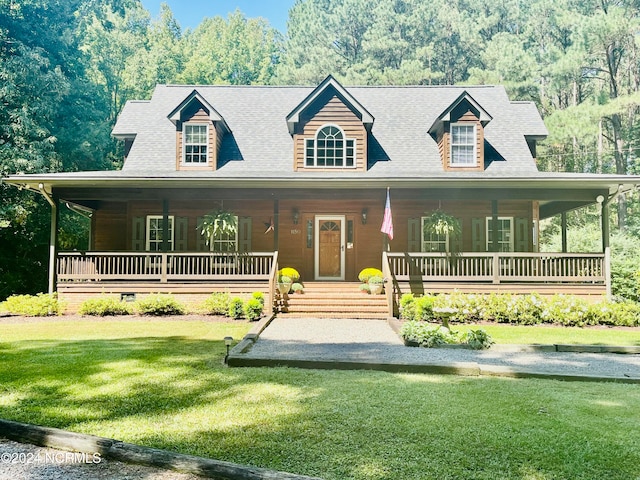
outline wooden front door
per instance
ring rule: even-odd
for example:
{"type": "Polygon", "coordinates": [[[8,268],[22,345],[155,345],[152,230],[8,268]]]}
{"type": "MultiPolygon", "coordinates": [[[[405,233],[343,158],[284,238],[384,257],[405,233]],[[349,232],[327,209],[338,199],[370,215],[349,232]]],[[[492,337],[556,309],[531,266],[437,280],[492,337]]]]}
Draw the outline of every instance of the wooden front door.
{"type": "Polygon", "coordinates": [[[315,221],[315,280],[344,280],[345,276],[345,271],[344,267],[345,263],[345,216],[316,216],[315,221]]]}

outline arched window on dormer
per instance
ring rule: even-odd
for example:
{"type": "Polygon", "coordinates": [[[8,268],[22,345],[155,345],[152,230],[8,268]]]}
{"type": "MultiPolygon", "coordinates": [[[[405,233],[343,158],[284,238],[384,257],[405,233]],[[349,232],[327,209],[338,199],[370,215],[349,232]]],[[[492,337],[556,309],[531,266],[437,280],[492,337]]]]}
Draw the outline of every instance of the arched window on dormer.
{"type": "Polygon", "coordinates": [[[346,138],[343,131],[339,126],[332,124],[321,126],[316,132],[315,137],[306,139],[305,144],[305,167],[333,168],[351,168],[355,167],[355,139],[346,138]]]}

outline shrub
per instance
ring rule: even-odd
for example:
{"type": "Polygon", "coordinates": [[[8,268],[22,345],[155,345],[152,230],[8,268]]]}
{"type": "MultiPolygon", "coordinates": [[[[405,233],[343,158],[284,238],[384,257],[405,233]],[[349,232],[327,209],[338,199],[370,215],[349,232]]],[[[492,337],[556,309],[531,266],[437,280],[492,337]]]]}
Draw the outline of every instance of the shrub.
{"type": "Polygon", "coordinates": [[[170,294],[150,294],[136,302],[135,305],[136,310],[142,315],[164,316],[165,315],[183,315],[186,311],[185,307],[170,294]]]}
{"type": "Polygon", "coordinates": [[[304,288],[302,284],[300,283],[293,283],[291,287],[291,289],[294,293],[298,292],[302,293],[304,292],[304,288]]]}
{"type": "Polygon", "coordinates": [[[228,316],[234,319],[239,319],[243,318],[244,312],[244,303],[242,299],[238,297],[235,297],[231,299],[228,310],[228,316]]]}
{"type": "Polygon", "coordinates": [[[488,349],[494,342],[491,336],[483,329],[478,329],[474,330],[472,329],[467,332],[463,337],[463,341],[472,349],[488,349]]]}
{"type": "Polygon", "coordinates": [[[428,295],[423,296],[418,298],[415,302],[415,314],[414,318],[417,320],[428,321],[432,321],[434,318],[433,310],[436,298],[432,296],[428,295]]]}
{"type": "Polygon", "coordinates": [[[258,320],[262,315],[263,307],[263,303],[259,300],[255,298],[252,298],[245,303],[243,311],[244,311],[244,315],[247,319],[251,321],[258,320]]]}
{"type": "Polygon", "coordinates": [[[401,296],[400,301],[400,318],[407,320],[411,320],[415,319],[416,311],[416,299],[412,293],[406,293],[401,296]]]}
{"type": "Polygon", "coordinates": [[[420,346],[429,348],[449,344],[460,343],[460,336],[444,327],[431,325],[425,322],[417,321],[408,321],[403,324],[401,331],[402,338],[410,342],[415,342],[420,346]]]}
{"type": "Polygon", "coordinates": [[[291,267],[284,267],[278,272],[278,276],[281,277],[287,277],[289,278],[291,282],[296,282],[300,279],[300,275],[298,271],[295,269],[291,267]]]}
{"type": "Polygon", "coordinates": [[[361,271],[358,276],[359,281],[363,282],[364,283],[368,283],[370,278],[373,277],[383,277],[383,275],[382,271],[376,268],[372,268],[371,267],[361,270],[361,271]]]}
{"type": "Polygon", "coordinates": [[[100,297],[91,298],[84,301],[80,307],[78,313],[82,315],[99,316],[130,315],[132,311],[132,306],[129,304],[112,296],[101,295],[100,297]]]}
{"type": "Polygon", "coordinates": [[[51,294],[39,293],[35,295],[13,295],[7,298],[0,306],[4,310],[11,314],[27,316],[42,316],[57,315],[61,314],[64,309],[63,302],[59,301],[56,293],[51,294]]]}
{"type": "Polygon", "coordinates": [[[252,298],[257,300],[260,301],[263,306],[265,302],[264,293],[260,291],[257,291],[252,293],[252,298]]]}
{"type": "Polygon", "coordinates": [[[214,315],[222,315],[226,316],[229,310],[229,306],[231,299],[229,294],[224,292],[214,292],[203,302],[202,307],[205,314],[214,315]]]}

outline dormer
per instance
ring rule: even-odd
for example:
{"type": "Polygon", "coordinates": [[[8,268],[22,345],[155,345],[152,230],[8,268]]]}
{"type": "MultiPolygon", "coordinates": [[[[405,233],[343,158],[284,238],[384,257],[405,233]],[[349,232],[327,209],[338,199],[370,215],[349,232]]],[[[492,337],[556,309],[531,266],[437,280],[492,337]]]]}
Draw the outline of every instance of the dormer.
{"type": "Polygon", "coordinates": [[[197,90],[193,90],[168,116],[169,120],[176,126],[176,170],[216,170],[219,150],[224,134],[231,132],[222,116],[217,112],[197,90]]]}
{"type": "Polygon", "coordinates": [[[430,134],[438,144],[444,170],[451,171],[483,171],[485,167],[484,148],[484,128],[493,118],[465,91],[438,117],[429,130],[430,134]]]}
{"type": "Polygon", "coordinates": [[[294,142],[294,171],[342,170],[367,171],[367,139],[374,122],[373,116],[336,80],[331,76],[327,76],[286,118],[288,128],[294,142]]]}

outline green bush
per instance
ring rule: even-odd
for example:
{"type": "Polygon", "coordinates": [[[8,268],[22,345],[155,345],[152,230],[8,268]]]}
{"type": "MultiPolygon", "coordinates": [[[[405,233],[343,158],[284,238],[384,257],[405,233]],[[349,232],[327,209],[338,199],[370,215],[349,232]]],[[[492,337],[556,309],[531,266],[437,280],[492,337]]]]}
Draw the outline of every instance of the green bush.
{"type": "Polygon", "coordinates": [[[491,336],[483,329],[478,329],[474,330],[472,329],[465,333],[463,337],[463,343],[467,344],[470,348],[475,349],[488,349],[494,342],[491,336]]]}
{"type": "Polygon", "coordinates": [[[185,307],[170,294],[150,294],[136,302],[135,305],[136,310],[142,315],[164,316],[167,315],[183,315],[186,311],[185,307]]]}
{"type": "Polygon", "coordinates": [[[252,293],[252,298],[255,299],[256,299],[261,302],[261,303],[264,307],[265,300],[264,293],[260,291],[256,291],[252,293]]]}
{"type": "Polygon", "coordinates": [[[257,320],[262,316],[263,308],[263,303],[259,300],[255,298],[252,298],[245,303],[243,309],[244,315],[248,320],[252,321],[257,320]]]}
{"type": "Polygon", "coordinates": [[[443,345],[460,343],[460,336],[446,328],[441,326],[433,325],[420,321],[408,321],[403,324],[401,331],[402,338],[409,342],[417,343],[420,346],[429,348],[443,345]]]}
{"type": "Polygon", "coordinates": [[[221,315],[225,316],[228,314],[231,298],[229,294],[225,292],[213,292],[209,297],[205,299],[202,305],[202,309],[205,314],[212,315],[221,315]]]}
{"type": "Polygon", "coordinates": [[[234,319],[239,319],[243,318],[244,312],[244,303],[242,299],[238,297],[233,297],[230,302],[228,312],[228,316],[234,319]]]}
{"type": "Polygon", "coordinates": [[[81,305],[78,312],[82,315],[99,316],[130,315],[132,311],[132,306],[129,304],[112,296],[101,295],[100,297],[91,298],[84,301],[81,305]]]}
{"type": "Polygon", "coordinates": [[[59,301],[56,293],[51,294],[39,293],[35,295],[13,295],[9,297],[0,305],[0,309],[12,314],[27,316],[42,316],[57,315],[61,314],[64,309],[63,302],[59,301]]]}
{"type": "Polygon", "coordinates": [[[452,312],[448,319],[453,322],[470,323],[481,321],[527,325],[532,325],[544,323],[552,323],[570,326],[599,325],[640,326],[640,304],[633,302],[617,302],[604,300],[599,302],[589,302],[579,297],[568,295],[556,295],[552,297],[543,297],[535,293],[527,295],[497,294],[484,295],[453,293],[434,296],[427,295],[415,298],[410,294],[405,294],[401,299],[401,319],[410,320],[433,321],[436,317],[434,311],[447,311],[452,312]]]}
{"type": "Polygon", "coordinates": [[[373,277],[383,277],[383,275],[382,271],[376,268],[372,268],[371,267],[361,270],[361,271],[358,276],[359,281],[363,282],[364,283],[368,283],[370,278],[373,277]]]}

